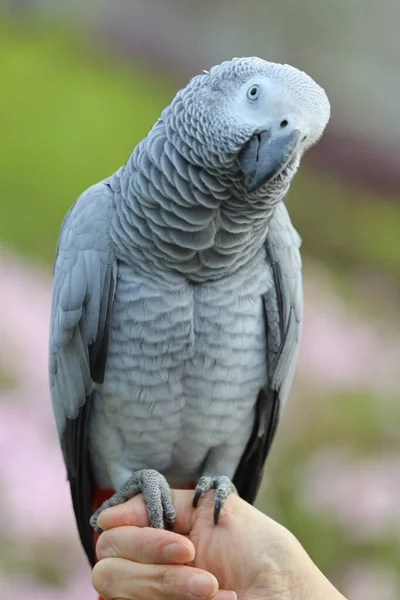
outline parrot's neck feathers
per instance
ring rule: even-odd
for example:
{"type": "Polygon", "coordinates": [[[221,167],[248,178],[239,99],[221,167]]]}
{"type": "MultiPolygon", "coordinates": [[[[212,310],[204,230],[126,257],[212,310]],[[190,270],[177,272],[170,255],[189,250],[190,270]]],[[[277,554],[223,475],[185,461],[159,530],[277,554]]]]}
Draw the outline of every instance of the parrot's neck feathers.
{"type": "Polygon", "coordinates": [[[144,140],[138,144],[125,166],[115,173],[109,181],[114,190],[118,189],[117,216],[113,233],[119,248],[123,248],[125,259],[142,265],[148,261],[166,271],[178,271],[194,281],[219,278],[235,271],[253,258],[265,241],[269,221],[276,205],[286,193],[286,189],[271,202],[262,197],[250,200],[242,195],[236,194],[234,182],[225,175],[212,172],[190,162],[168,139],[159,121],[144,140]]]}

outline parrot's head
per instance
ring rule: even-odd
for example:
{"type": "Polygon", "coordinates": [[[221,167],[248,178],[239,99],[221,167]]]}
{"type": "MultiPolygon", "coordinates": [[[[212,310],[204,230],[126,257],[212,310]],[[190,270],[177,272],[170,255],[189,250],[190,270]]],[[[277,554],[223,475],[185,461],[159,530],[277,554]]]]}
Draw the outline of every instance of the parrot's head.
{"type": "Polygon", "coordinates": [[[326,93],[310,76],[292,66],[273,63],[254,58],[237,58],[227,61],[196,77],[178,94],[161,117],[168,122],[173,134],[171,141],[179,143],[184,155],[197,165],[231,178],[234,186],[243,192],[261,194],[276,190],[280,186],[287,186],[298,167],[303,153],[320,138],[330,118],[330,106],[326,93]]]}

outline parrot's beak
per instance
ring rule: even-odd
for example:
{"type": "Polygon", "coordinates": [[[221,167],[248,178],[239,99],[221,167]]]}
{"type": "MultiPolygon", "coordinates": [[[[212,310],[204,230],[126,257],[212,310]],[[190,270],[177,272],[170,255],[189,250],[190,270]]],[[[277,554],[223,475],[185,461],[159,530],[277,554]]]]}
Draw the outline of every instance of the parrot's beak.
{"type": "Polygon", "coordinates": [[[282,172],[292,160],[298,148],[301,132],[297,129],[285,136],[274,136],[269,129],[256,134],[248,141],[239,154],[239,163],[245,179],[246,188],[248,192],[252,192],[271,180],[282,172]]]}

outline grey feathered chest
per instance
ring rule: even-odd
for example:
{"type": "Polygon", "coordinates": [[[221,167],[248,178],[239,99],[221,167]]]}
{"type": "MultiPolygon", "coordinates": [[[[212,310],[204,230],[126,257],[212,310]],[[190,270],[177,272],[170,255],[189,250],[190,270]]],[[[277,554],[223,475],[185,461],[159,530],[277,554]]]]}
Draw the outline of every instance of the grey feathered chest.
{"type": "Polygon", "coordinates": [[[91,420],[91,449],[96,481],[100,486],[117,488],[125,481],[128,473],[140,468],[155,468],[181,484],[195,480],[207,455],[208,461],[214,448],[219,448],[215,460],[211,460],[211,470],[215,461],[223,461],[225,473],[232,476],[249,437],[254,419],[254,408],[258,393],[267,381],[264,312],[262,297],[273,283],[263,247],[251,264],[220,281],[192,285],[183,277],[174,277],[168,286],[163,279],[151,278],[126,263],[119,264],[105,379],[95,398],[91,420]],[[110,440],[105,453],[105,438],[110,440]]]}

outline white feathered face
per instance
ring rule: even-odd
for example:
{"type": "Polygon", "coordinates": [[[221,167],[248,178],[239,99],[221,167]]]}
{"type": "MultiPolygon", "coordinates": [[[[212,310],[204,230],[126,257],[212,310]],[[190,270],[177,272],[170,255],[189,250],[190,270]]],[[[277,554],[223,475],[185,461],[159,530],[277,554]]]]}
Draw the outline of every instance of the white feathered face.
{"type": "Polygon", "coordinates": [[[291,66],[269,63],[257,58],[241,58],[226,62],[212,68],[210,72],[196,77],[177,95],[163,116],[168,124],[180,137],[182,142],[189,147],[194,163],[213,169],[220,168],[223,172],[242,173],[244,187],[250,192],[264,186],[278,177],[293,175],[304,152],[320,138],[330,118],[330,105],[324,90],[307,75],[291,66]]]}

